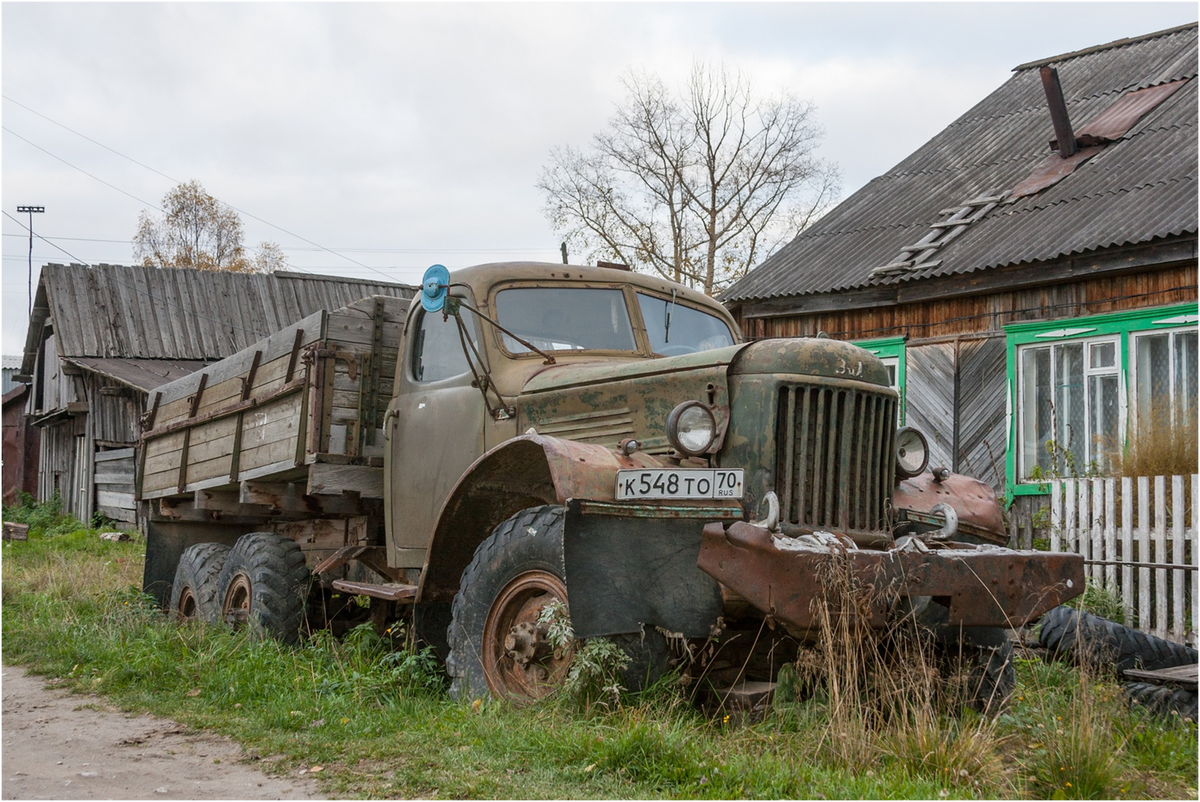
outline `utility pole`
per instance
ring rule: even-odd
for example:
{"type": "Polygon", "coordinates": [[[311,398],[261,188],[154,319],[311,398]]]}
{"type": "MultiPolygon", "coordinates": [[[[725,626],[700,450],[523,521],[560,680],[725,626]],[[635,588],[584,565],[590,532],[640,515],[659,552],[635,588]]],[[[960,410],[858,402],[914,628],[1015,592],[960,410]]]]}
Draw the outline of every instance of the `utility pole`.
{"type": "Polygon", "coordinates": [[[28,275],[28,284],[29,314],[32,315],[32,260],[33,240],[32,213],[45,213],[44,206],[18,206],[17,213],[28,213],[29,219],[29,252],[28,275]]]}

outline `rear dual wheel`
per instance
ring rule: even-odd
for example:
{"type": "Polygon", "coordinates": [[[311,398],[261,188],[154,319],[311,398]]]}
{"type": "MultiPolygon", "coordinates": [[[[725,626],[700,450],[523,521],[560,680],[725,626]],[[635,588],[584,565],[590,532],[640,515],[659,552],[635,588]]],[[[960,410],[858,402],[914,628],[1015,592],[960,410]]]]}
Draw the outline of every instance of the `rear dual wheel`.
{"type": "Polygon", "coordinates": [[[186,548],[180,558],[172,587],[169,608],[172,615],[179,621],[199,621],[210,624],[218,622],[221,618],[220,576],[230,550],[229,546],[218,543],[199,543],[186,548]]]}
{"type": "Polygon", "coordinates": [[[299,545],[290,539],[271,532],[256,532],[241,537],[230,551],[219,578],[220,620],[236,629],[246,628],[256,635],[273,638],[286,643],[298,642],[305,619],[309,580],[309,571],[299,545]]]}

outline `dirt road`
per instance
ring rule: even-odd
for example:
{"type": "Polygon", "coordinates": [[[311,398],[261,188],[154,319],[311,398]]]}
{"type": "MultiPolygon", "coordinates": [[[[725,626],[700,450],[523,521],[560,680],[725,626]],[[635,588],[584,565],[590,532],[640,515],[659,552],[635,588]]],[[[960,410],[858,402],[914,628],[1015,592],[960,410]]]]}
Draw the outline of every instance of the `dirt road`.
{"type": "Polygon", "coordinates": [[[108,706],[100,698],[73,695],[46,687],[43,680],[16,667],[3,666],[0,771],[3,799],[114,799],[137,800],[206,799],[323,799],[315,781],[302,778],[272,778],[251,764],[237,762],[247,757],[233,741],[148,715],[130,716],[108,706]]]}

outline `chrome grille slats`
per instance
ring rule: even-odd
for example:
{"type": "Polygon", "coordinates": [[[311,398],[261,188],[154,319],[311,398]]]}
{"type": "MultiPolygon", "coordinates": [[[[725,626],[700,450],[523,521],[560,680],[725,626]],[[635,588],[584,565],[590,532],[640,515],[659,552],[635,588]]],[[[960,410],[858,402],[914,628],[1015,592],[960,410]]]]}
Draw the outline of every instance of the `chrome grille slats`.
{"type": "Polygon", "coordinates": [[[852,388],[817,385],[785,385],[779,389],[776,441],[777,488],[784,522],[803,530],[825,529],[844,533],[887,534],[886,508],[894,475],[893,443],[896,420],[896,400],[889,395],[852,388]]]}

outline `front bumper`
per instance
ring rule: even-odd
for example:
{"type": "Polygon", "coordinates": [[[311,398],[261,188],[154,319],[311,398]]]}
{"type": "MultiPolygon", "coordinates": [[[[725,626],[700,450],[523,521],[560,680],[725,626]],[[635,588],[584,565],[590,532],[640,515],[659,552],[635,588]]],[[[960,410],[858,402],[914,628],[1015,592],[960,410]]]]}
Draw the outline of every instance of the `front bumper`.
{"type": "Polygon", "coordinates": [[[712,523],[704,527],[698,567],[764,613],[798,635],[811,632],[818,627],[819,606],[813,602],[824,599],[833,613],[854,607],[870,627],[884,628],[902,597],[931,597],[949,607],[948,625],[1017,628],[1084,590],[1084,565],[1082,555],[1013,550],[989,546],[979,547],[956,543],[928,547],[909,539],[907,547],[884,550],[857,549],[846,537],[775,538],[768,529],[744,522],[730,524],[712,523]]]}

